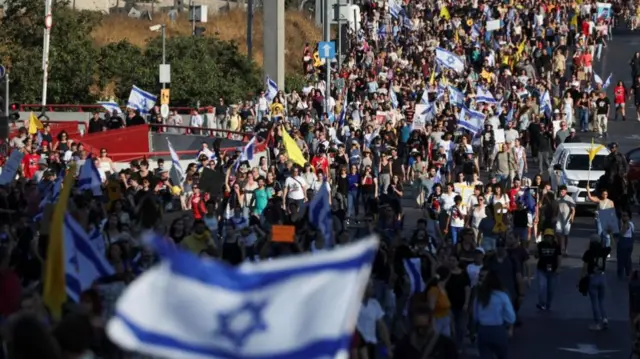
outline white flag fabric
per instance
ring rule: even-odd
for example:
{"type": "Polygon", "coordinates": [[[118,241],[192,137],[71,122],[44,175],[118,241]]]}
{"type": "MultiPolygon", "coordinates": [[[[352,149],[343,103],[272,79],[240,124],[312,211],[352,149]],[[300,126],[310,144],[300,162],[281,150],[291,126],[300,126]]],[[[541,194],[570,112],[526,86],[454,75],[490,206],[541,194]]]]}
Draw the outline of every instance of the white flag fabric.
{"type": "Polygon", "coordinates": [[[594,82],[597,84],[601,85],[603,84],[603,80],[602,79],[599,75],[594,72],[593,74],[594,78],[594,82]]]}
{"type": "Polygon", "coordinates": [[[279,91],[279,87],[278,87],[277,83],[268,76],[266,78],[266,85],[267,89],[265,94],[265,98],[270,102],[274,101],[273,100],[277,95],[279,91]]]}
{"type": "Polygon", "coordinates": [[[98,104],[99,104],[106,110],[112,113],[122,113],[122,112],[119,105],[117,103],[109,101],[99,101],[98,104]]]}
{"type": "Polygon", "coordinates": [[[170,172],[170,177],[174,185],[180,186],[181,188],[186,176],[184,170],[181,165],[179,157],[177,153],[171,143],[169,139],[167,139],[168,147],[170,154],[172,165],[170,172]]]}
{"type": "Polygon", "coordinates": [[[136,110],[143,114],[149,113],[154,106],[157,100],[157,97],[150,93],[141,89],[134,85],[132,88],[127,104],[127,108],[131,108],[136,110]]]}
{"type": "Polygon", "coordinates": [[[129,286],[117,301],[115,314],[107,325],[107,332],[111,340],[122,348],[144,354],[169,358],[193,359],[228,358],[334,358],[339,354],[347,354],[378,244],[376,236],[334,250],[254,263],[244,263],[239,267],[234,267],[179,250],[166,249],[161,263],[143,274],[129,286]]]}
{"type": "Polygon", "coordinates": [[[80,297],[82,292],[90,288],[97,279],[110,276],[115,274],[115,270],[105,257],[105,252],[99,252],[91,242],[90,237],[86,232],[69,213],[65,213],[63,230],[64,236],[65,272],[66,291],[69,298],[76,302],[80,302],[80,297]]]}
{"type": "Polygon", "coordinates": [[[436,59],[439,64],[455,71],[459,74],[463,73],[465,68],[465,64],[463,60],[459,57],[453,53],[448,51],[441,48],[436,48],[436,59]]]}
{"type": "Polygon", "coordinates": [[[458,126],[466,129],[473,133],[481,133],[484,126],[484,122],[486,117],[483,113],[476,111],[471,110],[466,107],[461,108],[458,120],[458,126]]]}
{"type": "Polygon", "coordinates": [[[490,91],[481,86],[477,86],[475,99],[476,103],[498,104],[498,102],[490,91]]]}

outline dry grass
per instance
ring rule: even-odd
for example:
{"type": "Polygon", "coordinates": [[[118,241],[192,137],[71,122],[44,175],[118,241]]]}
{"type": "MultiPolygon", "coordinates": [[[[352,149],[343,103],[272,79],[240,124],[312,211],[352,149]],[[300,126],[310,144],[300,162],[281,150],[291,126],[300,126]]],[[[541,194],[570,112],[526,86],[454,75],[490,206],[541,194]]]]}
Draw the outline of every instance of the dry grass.
{"type": "MultiPolygon", "coordinates": [[[[316,27],[314,22],[298,11],[288,11],[286,15],[285,38],[285,59],[287,72],[302,73],[300,57],[306,42],[314,44],[322,39],[321,29],[316,27]]],[[[129,18],[125,15],[119,14],[112,14],[104,18],[101,25],[93,31],[92,35],[97,45],[101,46],[126,39],[133,44],[143,47],[150,38],[161,35],[147,30],[151,23],[147,21],[129,18]]],[[[246,12],[236,9],[226,13],[210,17],[208,23],[198,25],[206,28],[205,36],[216,36],[223,40],[235,40],[239,45],[240,51],[246,54],[246,12]]],[[[164,14],[155,14],[153,24],[162,23],[167,23],[166,37],[177,36],[187,36],[191,34],[191,24],[184,13],[175,23],[170,24],[168,17],[164,14]]],[[[263,63],[263,22],[262,13],[256,13],[254,17],[253,30],[253,58],[261,67],[263,63]]]]}

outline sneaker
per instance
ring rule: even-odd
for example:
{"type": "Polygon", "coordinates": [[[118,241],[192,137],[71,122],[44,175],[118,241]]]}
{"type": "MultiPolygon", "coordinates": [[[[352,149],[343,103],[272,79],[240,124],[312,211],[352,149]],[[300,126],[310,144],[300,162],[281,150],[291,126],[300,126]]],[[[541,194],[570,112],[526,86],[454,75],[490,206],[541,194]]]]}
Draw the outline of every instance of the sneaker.
{"type": "Polygon", "coordinates": [[[602,330],[602,326],[599,324],[591,324],[589,327],[589,329],[593,331],[597,331],[602,330]]]}
{"type": "Polygon", "coordinates": [[[542,311],[545,311],[546,310],[546,306],[545,306],[541,304],[537,304],[536,307],[538,309],[542,311]]]}

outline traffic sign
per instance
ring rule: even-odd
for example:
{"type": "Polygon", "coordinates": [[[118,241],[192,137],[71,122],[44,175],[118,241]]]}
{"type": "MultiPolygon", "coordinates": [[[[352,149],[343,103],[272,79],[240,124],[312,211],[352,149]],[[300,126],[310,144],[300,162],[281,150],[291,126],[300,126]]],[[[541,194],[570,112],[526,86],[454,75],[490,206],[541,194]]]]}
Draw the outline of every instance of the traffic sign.
{"type": "Polygon", "coordinates": [[[162,104],[160,108],[160,113],[163,118],[167,118],[169,115],[169,106],[166,104],[162,104]]]}
{"type": "Polygon", "coordinates": [[[168,105],[170,102],[170,89],[164,88],[166,89],[161,89],[161,105],[168,105]]]}
{"type": "Polygon", "coordinates": [[[6,68],[2,65],[0,65],[0,79],[4,78],[6,74],[6,68]]]}
{"type": "Polygon", "coordinates": [[[320,42],[318,46],[319,54],[320,58],[323,59],[331,59],[335,58],[336,54],[335,42],[329,41],[327,42],[320,42]]]}

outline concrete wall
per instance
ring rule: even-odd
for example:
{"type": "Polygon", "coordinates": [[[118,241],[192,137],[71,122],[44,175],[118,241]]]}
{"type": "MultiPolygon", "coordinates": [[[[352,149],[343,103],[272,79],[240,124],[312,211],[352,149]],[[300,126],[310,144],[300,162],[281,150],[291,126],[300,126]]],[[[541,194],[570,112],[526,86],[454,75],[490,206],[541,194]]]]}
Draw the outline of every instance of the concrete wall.
{"type": "MultiPolygon", "coordinates": [[[[215,138],[206,136],[173,134],[162,133],[160,134],[153,134],[151,137],[151,152],[169,152],[167,140],[170,140],[174,148],[178,151],[198,151],[201,147],[201,143],[204,142],[208,143],[211,149],[212,144],[215,140],[215,138]]],[[[243,147],[246,143],[241,141],[232,140],[226,139],[221,139],[221,148],[243,147]]]]}

